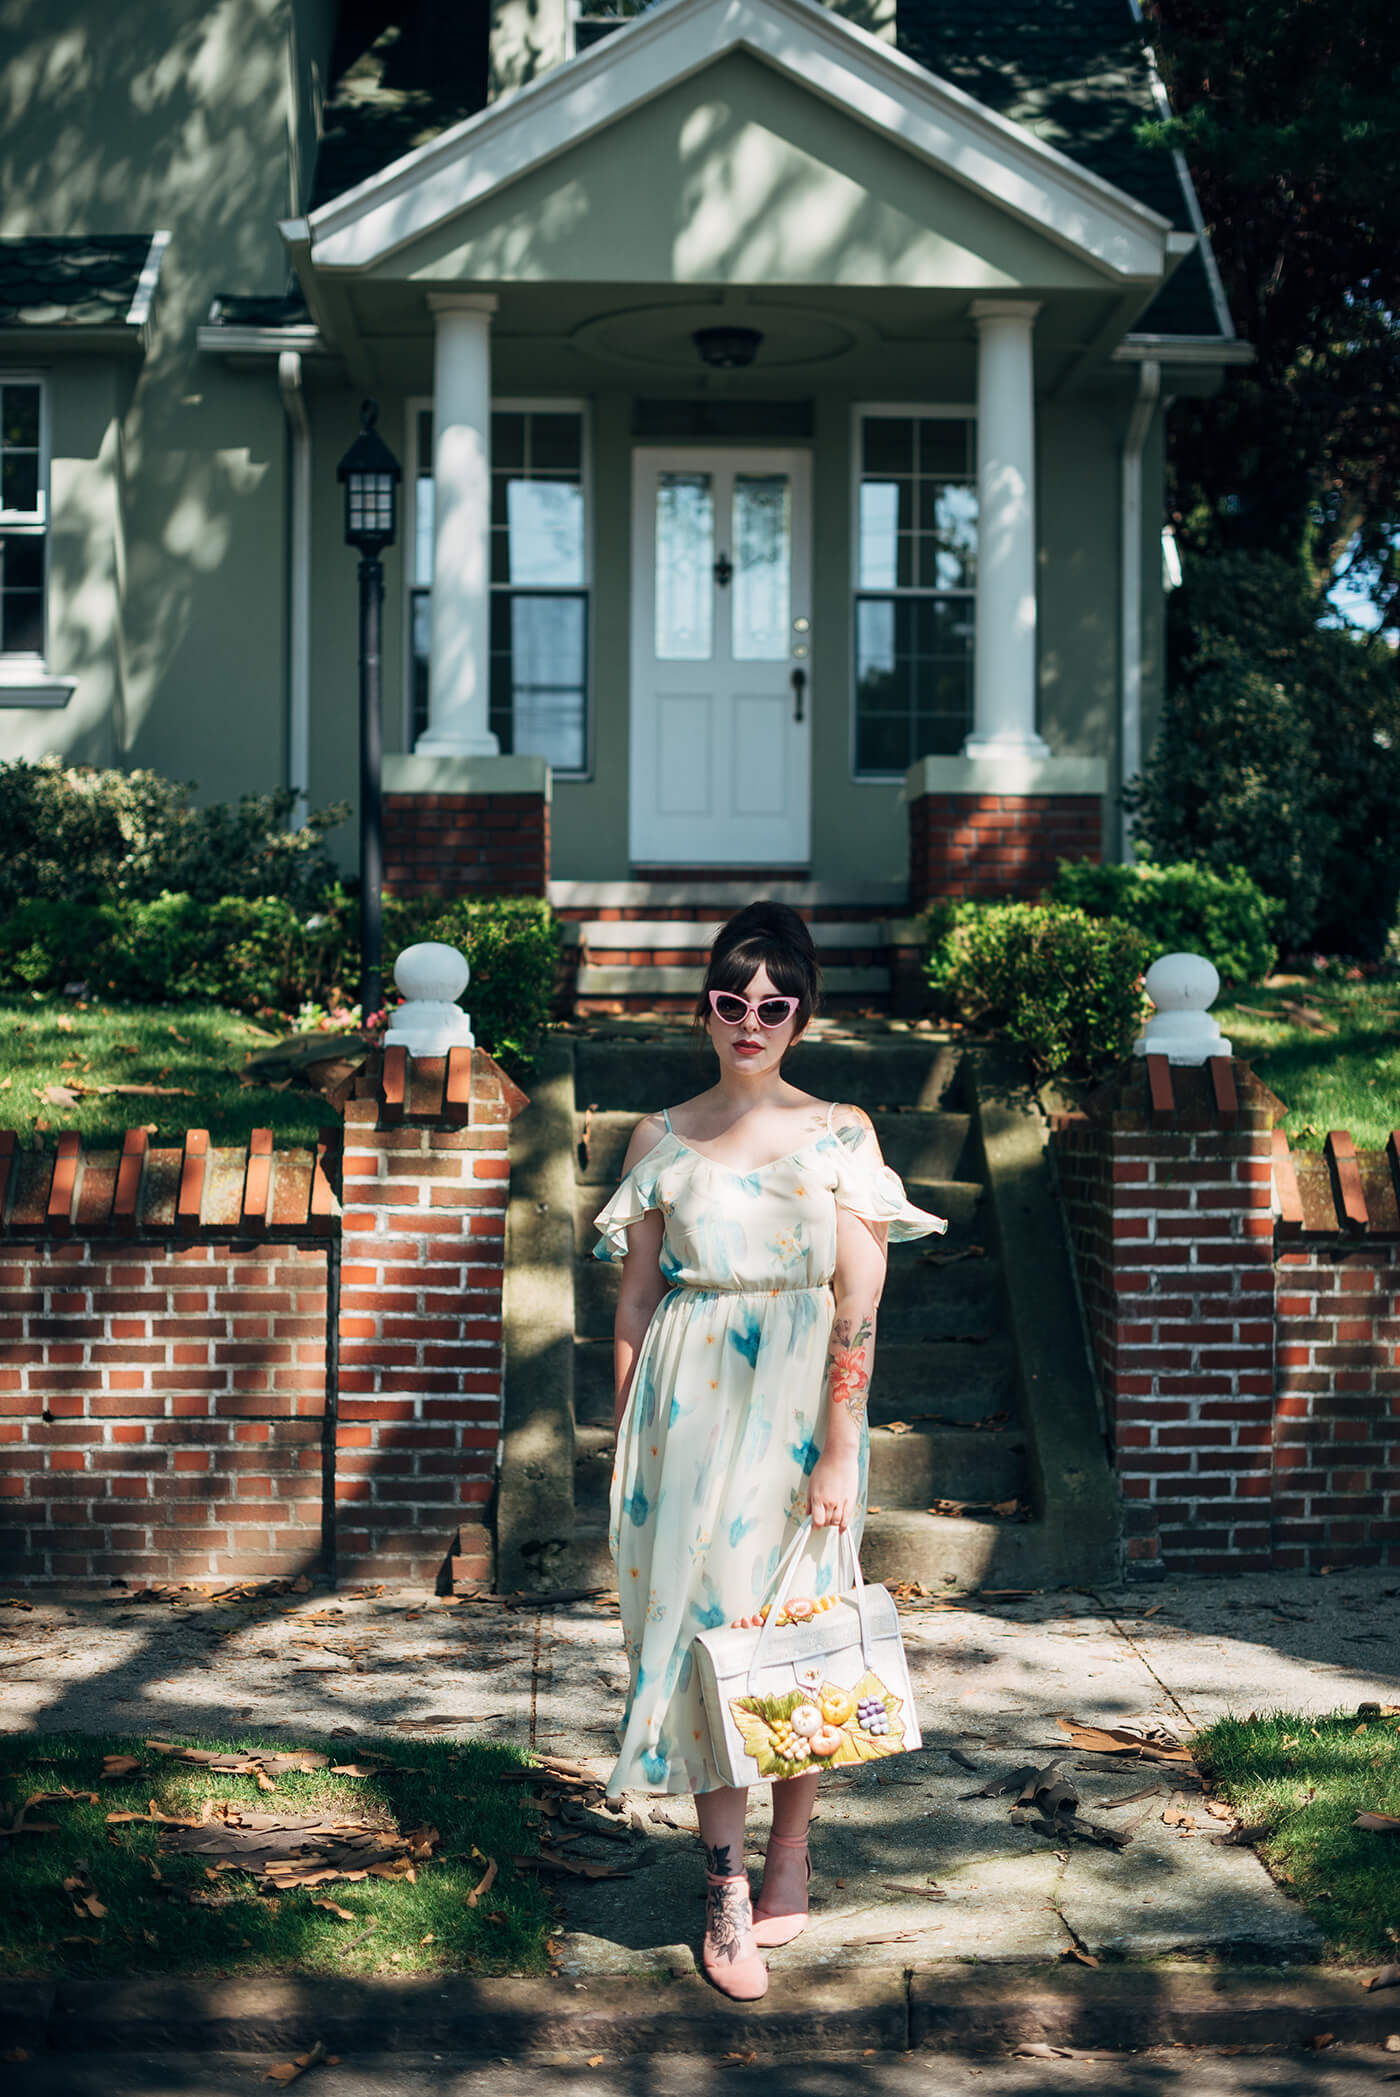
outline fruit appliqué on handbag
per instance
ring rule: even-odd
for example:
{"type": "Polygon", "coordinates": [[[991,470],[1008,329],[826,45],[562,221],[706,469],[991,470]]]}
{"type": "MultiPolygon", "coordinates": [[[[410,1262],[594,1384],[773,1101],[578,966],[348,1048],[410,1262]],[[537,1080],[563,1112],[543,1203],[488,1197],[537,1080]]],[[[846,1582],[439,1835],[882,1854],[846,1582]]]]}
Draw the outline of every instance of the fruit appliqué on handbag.
{"type": "Polygon", "coordinates": [[[813,1692],[802,1689],[776,1695],[731,1698],[730,1708],[747,1752],[753,1759],[761,1776],[785,1779],[815,1768],[851,1766],[900,1752],[904,1747],[903,1702],[872,1670],[865,1671],[850,1689],[825,1680],[813,1692]]]}

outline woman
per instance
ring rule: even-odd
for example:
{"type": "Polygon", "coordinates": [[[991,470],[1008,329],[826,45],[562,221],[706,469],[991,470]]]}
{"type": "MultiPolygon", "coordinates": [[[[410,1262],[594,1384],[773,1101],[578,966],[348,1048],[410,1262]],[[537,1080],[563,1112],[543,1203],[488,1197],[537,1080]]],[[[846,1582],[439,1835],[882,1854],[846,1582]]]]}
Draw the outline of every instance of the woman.
{"type": "Polygon", "coordinates": [[[812,1773],[773,1783],[772,1829],[758,1904],[751,1908],[742,1855],[747,1791],[723,1785],[712,1763],[690,1647],[697,1631],[757,1619],[784,1550],[809,1514],[813,1525],[796,1589],[818,1597],[833,1585],[836,1567],[827,1532],[849,1530],[859,1550],[868,1472],[867,1396],[887,1241],[946,1229],[944,1221],[910,1206],[862,1111],[816,1100],[784,1079],[783,1063],[817,1008],[821,979],[809,930],[787,907],[760,901],[736,915],[716,938],[696,1015],[719,1061],[716,1084],[696,1098],[640,1121],[628,1146],[620,1189],[599,1216],[599,1257],[623,1261],[615,1328],[617,1448],[610,1517],[631,1683],[609,1794],[628,1788],[694,1793],[706,1859],[707,1911],[702,1968],[722,1992],[747,2001],[767,1992],[761,1948],[791,1941],[806,1924],[809,1871],[805,1842],[818,1779],[812,1773]]]}

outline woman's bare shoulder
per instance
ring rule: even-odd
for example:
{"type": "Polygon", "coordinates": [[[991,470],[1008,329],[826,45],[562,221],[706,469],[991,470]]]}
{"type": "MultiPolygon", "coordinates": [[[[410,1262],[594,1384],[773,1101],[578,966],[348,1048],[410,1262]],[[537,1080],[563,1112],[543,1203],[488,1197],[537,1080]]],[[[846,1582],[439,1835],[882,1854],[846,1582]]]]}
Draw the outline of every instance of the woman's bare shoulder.
{"type": "Polygon", "coordinates": [[[636,1125],[629,1140],[623,1163],[623,1174],[633,1169],[653,1149],[666,1133],[665,1117],[660,1111],[641,1118],[636,1125]]]}

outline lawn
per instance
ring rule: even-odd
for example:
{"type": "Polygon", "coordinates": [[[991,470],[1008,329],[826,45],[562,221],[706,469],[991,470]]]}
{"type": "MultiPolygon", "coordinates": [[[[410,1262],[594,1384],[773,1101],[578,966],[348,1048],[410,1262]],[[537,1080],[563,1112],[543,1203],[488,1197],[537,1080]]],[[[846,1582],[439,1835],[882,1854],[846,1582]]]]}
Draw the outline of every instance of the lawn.
{"type": "Polygon", "coordinates": [[[214,1006],[135,1006],[63,998],[9,996],[0,1000],[0,1126],[26,1136],[37,1129],[51,1146],[59,1133],[77,1131],[90,1149],[119,1148],[128,1127],[154,1124],[153,1143],[175,1144],[189,1127],[208,1128],[215,1143],[240,1144],[256,1126],[270,1128],[280,1146],[315,1144],[318,1129],[336,1119],[319,1095],[296,1085],[283,1089],[239,1082],[245,1057],[279,1038],[245,1017],[214,1006]],[[169,1089],[106,1094],[87,1089],[73,1106],[44,1098],[47,1087],[93,1088],[104,1085],[169,1089]]]}
{"type": "MultiPolygon", "coordinates": [[[[534,1973],[546,1971],[547,1904],[535,1876],[511,1861],[539,1849],[524,1788],[501,1777],[524,1760],[508,1748],[446,1741],[393,1745],[321,1744],[331,1766],[306,1773],[227,1774],[173,1762],[136,1738],[55,1735],[0,1738],[0,1971],[9,1976],[213,1975],[292,1971],[357,1975],[431,1970],[534,1973]],[[418,1840],[393,1868],[406,1874],[265,1890],[245,1872],[169,1851],[153,1812],[203,1824],[222,1840],[220,1813],[315,1814],[334,1821],[350,1814],[418,1840]],[[104,1755],[136,1757],[141,1769],[116,1781],[103,1775],[104,1755]],[[16,1811],[37,1794],[24,1819],[51,1832],[12,1832],[16,1811]]],[[[243,1739],[181,1743],[232,1754],[256,1753],[264,1744],[243,1739]]]]}
{"type": "Polygon", "coordinates": [[[1330,1957],[1358,1960],[1395,1960],[1400,1939],[1400,1826],[1390,1834],[1354,1827],[1356,1814],[1369,1811],[1400,1818],[1400,1706],[1392,1705],[1312,1717],[1280,1711],[1219,1719],[1193,1736],[1192,1751],[1199,1766],[1213,1777],[1216,1795],[1236,1808],[1243,1823],[1260,1831],[1254,1845],[1273,1876],[1303,1903],[1324,1934],[1330,1957]]]}
{"type": "Polygon", "coordinates": [[[1213,1012],[1236,1051],[1290,1110],[1282,1125],[1294,1149],[1320,1151],[1330,1130],[1349,1130],[1358,1149],[1383,1149],[1389,1132],[1400,1127],[1400,982],[1279,984],[1275,978],[1272,985],[1229,994],[1235,1001],[1218,1005],[1213,1012]],[[1285,1002],[1304,1006],[1337,1031],[1324,1033],[1283,1010],[1285,1002]]]}

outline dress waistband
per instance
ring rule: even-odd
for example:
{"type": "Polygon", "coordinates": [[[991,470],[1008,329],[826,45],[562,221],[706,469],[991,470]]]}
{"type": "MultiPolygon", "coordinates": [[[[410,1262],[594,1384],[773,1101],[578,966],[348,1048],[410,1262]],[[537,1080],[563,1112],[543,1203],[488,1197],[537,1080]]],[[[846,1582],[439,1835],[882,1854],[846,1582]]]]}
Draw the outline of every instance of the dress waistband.
{"type": "Polygon", "coordinates": [[[706,1285],[678,1281],[672,1285],[672,1293],[684,1293],[705,1296],[727,1295],[768,1297],[789,1294],[828,1294],[832,1283],[772,1286],[706,1285]]]}

